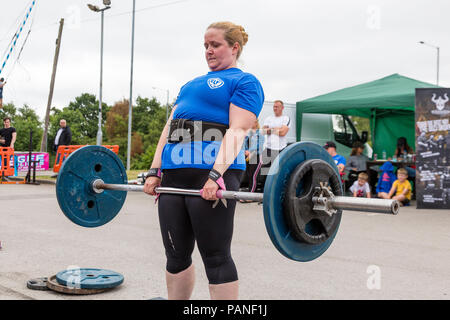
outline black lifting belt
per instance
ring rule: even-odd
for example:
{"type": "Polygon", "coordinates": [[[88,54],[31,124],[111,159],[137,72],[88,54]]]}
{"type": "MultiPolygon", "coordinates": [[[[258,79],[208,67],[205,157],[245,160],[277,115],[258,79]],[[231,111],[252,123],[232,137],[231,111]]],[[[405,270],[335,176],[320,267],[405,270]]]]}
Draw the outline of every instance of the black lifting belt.
{"type": "Polygon", "coordinates": [[[202,121],[197,121],[185,119],[175,119],[170,122],[169,130],[168,143],[176,143],[184,141],[221,141],[223,138],[229,126],[222,124],[210,122],[202,121]]]}

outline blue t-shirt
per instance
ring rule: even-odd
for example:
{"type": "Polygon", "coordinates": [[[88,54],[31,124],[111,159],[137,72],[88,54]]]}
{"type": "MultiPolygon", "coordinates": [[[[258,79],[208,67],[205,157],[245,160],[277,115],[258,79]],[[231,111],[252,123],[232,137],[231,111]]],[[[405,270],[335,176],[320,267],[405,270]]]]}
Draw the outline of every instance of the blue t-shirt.
{"type": "MultiPolygon", "coordinates": [[[[256,77],[237,68],[232,68],[224,70],[208,72],[210,73],[193,79],[181,88],[176,103],[177,107],[172,118],[179,119],[199,120],[229,125],[229,113],[230,103],[252,112],[258,117],[264,101],[264,94],[262,86],[256,77]]],[[[189,168],[212,169],[222,141],[193,141],[182,143],[167,143],[163,149],[162,158],[162,169],[189,168]]],[[[243,149],[228,169],[236,169],[245,170],[245,157],[243,149]]]]}
{"type": "Polygon", "coordinates": [[[336,154],[337,155],[333,156],[333,160],[334,160],[336,165],[343,164],[344,166],[346,165],[346,161],[345,157],[344,157],[340,155],[336,154]]]}

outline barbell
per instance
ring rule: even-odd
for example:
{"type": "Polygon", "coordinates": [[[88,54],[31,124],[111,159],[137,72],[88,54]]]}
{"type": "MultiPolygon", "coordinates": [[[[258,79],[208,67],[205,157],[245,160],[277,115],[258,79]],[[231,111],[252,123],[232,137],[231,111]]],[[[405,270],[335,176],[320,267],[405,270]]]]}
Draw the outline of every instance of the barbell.
{"type": "MultiPolygon", "coordinates": [[[[316,259],[328,249],[337,234],[343,210],[349,210],[393,214],[397,214],[400,206],[397,200],[357,198],[342,196],[343,192],[342,185],[338,170],[331,156],[320,145],[309,142],[297,142],[284,149],[272,163],[265,184],[264,193],[256,193],[219,190],[217,194],[219,199],[250,200],[263,203],[264,219],[267,232],[276,249],[287,258],[297,261],[310,261],[316,259]]],[[[143,186],[129,185],[125,169],[119,157],[112,151],[101,146],[85,146],[72,153],[64,162],[59,171],[56,186],[57,199],[62,212],[73,222],[84,227],[99,227],[111,221],[120,211],[125,201],[127,192],[131,191],[143,192],[143,186]]],[[[158,187],[155,192],[195,196],[201,196],[201,190],[182,189],[163,187],[158,187]]]]}

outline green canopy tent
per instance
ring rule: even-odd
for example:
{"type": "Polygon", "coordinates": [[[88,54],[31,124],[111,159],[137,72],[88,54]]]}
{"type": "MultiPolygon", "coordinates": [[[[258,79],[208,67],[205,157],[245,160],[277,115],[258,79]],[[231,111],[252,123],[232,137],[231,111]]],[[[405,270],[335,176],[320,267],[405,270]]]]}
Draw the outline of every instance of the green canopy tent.
{"type": "Polygon", "coordinates": [[[397,137],[406,137],[409,145],[415,149],[415,88],[430,88],[438,86],[395,74],[392,75],[370,82],[346,88],[298,102],[296,103],[297,121],[297,140],[301,140],[301,123],[303,113],[314,113],[337,114],[369,118],[372,137],[372,145],[374,152],[380,155],[384,149],[388,156],[395,153],[397,137]]]}

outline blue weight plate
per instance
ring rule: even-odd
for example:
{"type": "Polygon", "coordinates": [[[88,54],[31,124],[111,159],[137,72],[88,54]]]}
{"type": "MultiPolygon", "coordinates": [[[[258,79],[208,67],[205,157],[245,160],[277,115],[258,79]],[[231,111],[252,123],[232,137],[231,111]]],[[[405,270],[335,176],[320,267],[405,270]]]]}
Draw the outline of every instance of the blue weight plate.
{"type": "Polygon", "coordinates": [[[315,259],[321,255],[328,249],[336,235],[340,222],[340,218],[335,232],[325,242],[318,244],[310,244],[300,241],[292,234],[284,215],[283,208],[284,195],[291,175],[298,165],[305,161],[313,159],[320,159],[325,161],[331,165],[338,172],[337,166],[332,158],[325,149],[319,145],[311,142],[297,142],[285,148],[272,163],[270,170],[265,183],[263,205],[264,203],[264,218],[267,231],[272,242],[279,252],[288,258],[297,261],[307,262],[315,259]]]}
{"type": "Polygon", "coordinates": [[[100,289],[113,288],[123,283],[124,279],[123,275],[114,271],[102,269],[88,268],[82,268],[78,269],[74,269],[66,270],[57,273],[56,277],[56,281],[61,285],[69,287],[74,287],[84,289],[100,289]]]}
{"type": "Polygon", "coordinates": [[[108,149],[101,146],[85,146],[75,151],[63,162],[58,175],[56,186],[57,199],[60,207],[64,214],[74,223],[84,227],[97,227],[107,223],[113,219],[118,213],[122,207],[125,201],[127,193],[123,191],[111,190],[106,190],[99,194],[94,192],[91,187],[91,183],[96,179],[102,179],[105,183],[116,184],[127,184],[127,178],[125,169],[120,159],[115,153],[108,149]]]}

